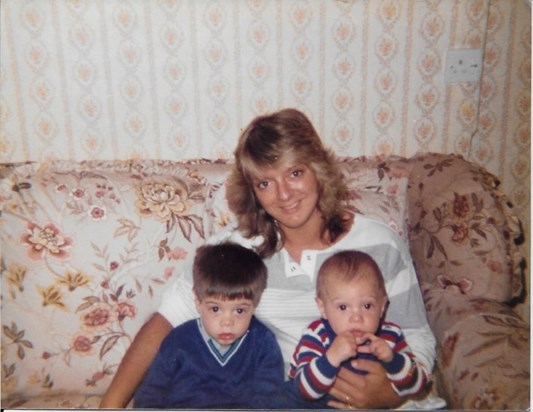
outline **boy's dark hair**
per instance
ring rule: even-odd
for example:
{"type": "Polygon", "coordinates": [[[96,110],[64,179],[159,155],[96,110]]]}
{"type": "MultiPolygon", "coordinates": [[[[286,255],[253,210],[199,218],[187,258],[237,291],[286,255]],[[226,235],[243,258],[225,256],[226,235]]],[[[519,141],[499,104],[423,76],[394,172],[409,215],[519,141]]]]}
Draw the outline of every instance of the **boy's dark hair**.
{"type": "Polygon", "coordinates": [[[196,295],[200,300],[210,296],[222,297],[231,300],[242,298],[252,300],[256,307],[267,284],[267,269],[261,257],[252,250],[231,242],[226,242],[220,244],[200,246],[197,250],[193,266],[193,288],[196,295]]]}

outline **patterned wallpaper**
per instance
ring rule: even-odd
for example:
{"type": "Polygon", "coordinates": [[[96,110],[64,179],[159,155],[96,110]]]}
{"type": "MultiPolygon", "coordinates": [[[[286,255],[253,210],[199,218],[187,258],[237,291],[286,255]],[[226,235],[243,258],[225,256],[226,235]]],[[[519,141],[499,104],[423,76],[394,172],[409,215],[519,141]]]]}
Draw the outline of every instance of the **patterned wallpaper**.
{"type": "Polygon", "coordinates": [[[479,163],[500,177],[505,190],[529,228],[530,172],[531,2],[527,0],[54,0],[1,0],[0,90],[0,162],[54,159],[90,159],[230,157],[240,130],[256,115],[290,105],[309,113],[323,139],[341,155],[388,153],[410,155],[420,151],[456,152],[479,163]],[[444,72],[447,49],[478,48],[485,50],[481,83],[444,83],[444,72]]]}

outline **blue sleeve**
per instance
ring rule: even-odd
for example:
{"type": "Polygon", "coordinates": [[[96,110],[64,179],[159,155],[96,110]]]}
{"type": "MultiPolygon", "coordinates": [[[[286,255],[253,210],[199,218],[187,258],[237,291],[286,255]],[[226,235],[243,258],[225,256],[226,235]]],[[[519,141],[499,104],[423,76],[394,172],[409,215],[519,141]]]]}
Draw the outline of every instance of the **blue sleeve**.
{"type": "Polygon", "coordinates": [[[141,384],[134,395],[134,408],[166,408],[166,404],[167,394],[171,387],[171,383],[176,370],[178,369],[177,363],[179,363],[175,353],[170,356],[169,351],[165,351],[165,340],[162,345],[141,384]]]}
{"type": "Polygon", "coordinates": [[[253,386],[255,389],[254,393],[250,395],[250,408],[261,408],[263,404],[261,403],[275,395],[281,389],[284,382],[284,363],[280,347],[273,333],[269,330],[267,330],[262,340],[261,344],[257,349],[257,355],[253,386]]]}

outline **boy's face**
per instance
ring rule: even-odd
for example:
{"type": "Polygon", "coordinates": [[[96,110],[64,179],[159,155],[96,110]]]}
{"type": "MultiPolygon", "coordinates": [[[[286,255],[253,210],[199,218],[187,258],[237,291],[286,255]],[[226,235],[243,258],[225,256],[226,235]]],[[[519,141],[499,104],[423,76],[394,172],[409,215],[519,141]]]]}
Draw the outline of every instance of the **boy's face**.
{"type": "Polygon", "coordinates": [[[241,298],[233,300],[229,300],[218,297],[207,297],[201,301],[196,296],[195,301],[196,307],[201,317],[203,325],[207,333],[221,345],[230,345],[236,340],[245,334],[248,329],[252,317],[255,311],[255,307],[252,300],[241,298]]]}
{"type": "Polygon", "coordinates": [[[375,280],[371,277],[366,276],[355,278],[348,282],[340,281],[338,277],[332,276],[326,281],[325,288],[322,294],[322,299],[317,298],[317,303],[322,317],[328,320],[334,332],[338,335],[347,331],[357,334],[364,332],[375,334],[378,329],[379,325],[387,304],[387,298],[377,290],[375,280]]]}

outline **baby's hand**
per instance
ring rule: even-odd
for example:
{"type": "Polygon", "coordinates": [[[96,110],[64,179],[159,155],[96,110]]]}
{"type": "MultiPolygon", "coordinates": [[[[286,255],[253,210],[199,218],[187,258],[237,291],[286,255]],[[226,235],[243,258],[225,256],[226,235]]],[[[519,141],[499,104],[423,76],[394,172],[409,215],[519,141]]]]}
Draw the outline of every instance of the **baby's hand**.
{"type": "Polygon", "coordinates": [[[362,353],[371,353],[377,357],[380,360],[384,362],[388,362],[392,361],[393,357],[393,353],[392,348],[388,345],[386,341],[370,333],[366,333],[357,338],[359,345],[368,340],[368,344],[364,345],[358,347],[358,351],[362,353]]]}
{"type": "Polygon", "coordinates": [[[326,357],[333,366],[337,367],[344,361],[356,355],[358,348],[358,338],[350,332],[345,332],[336,336],[333,342],[328,349],[326,353],[326,357]]]}

